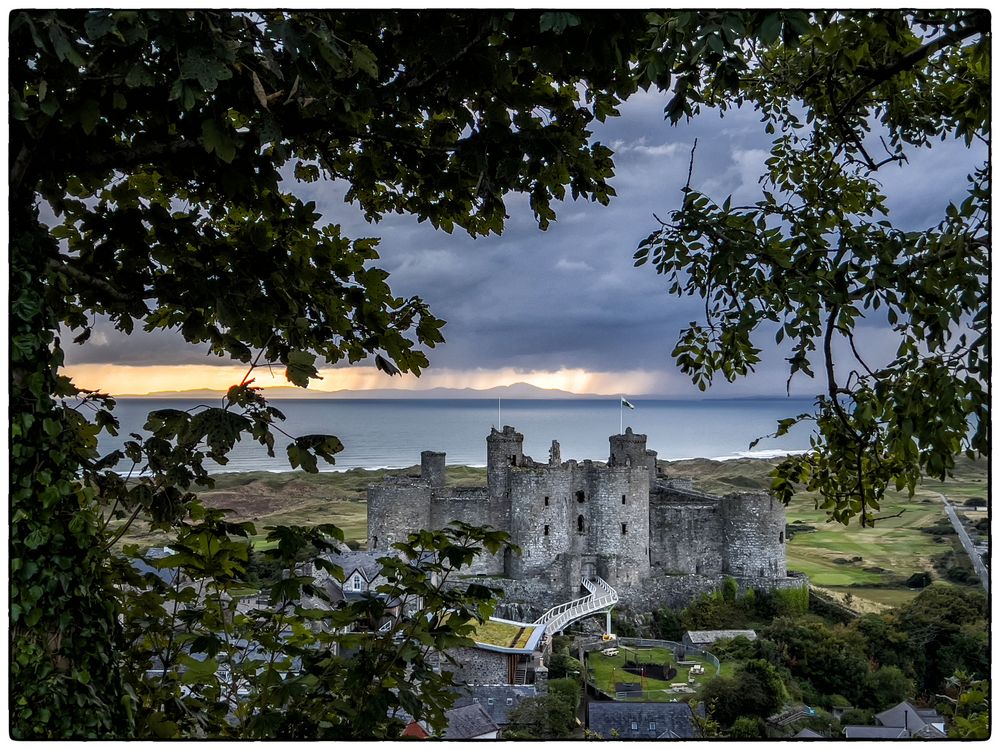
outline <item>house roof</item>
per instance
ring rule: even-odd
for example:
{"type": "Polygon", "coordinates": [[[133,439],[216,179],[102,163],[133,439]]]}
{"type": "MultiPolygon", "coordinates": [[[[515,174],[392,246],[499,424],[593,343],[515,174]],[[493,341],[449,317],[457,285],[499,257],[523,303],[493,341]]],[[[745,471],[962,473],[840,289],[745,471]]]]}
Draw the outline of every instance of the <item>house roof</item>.
{"type": "Polygon", "coordinates": [[[499,731],[498,726],[480,704],[474,704],[453,708],[445,712],[448,723],[442,737],[446,739],[470,739],[499,731]]]}
{"type": "Polygon", "coordinates": [[[814,739],[821,738],[825,739],[823,735],[809,728],[804,728],[791,737],[794,739],[814,739]]]}
{"type": "Polygon", "coordinates": [[[502,726],[508,723],[508,713],[518,706],[523,699],[536,697],[537,691],[534,685],[465,685],[458,688],[459,696],[455,701],[454,708],[474,704],[478,699],[478,704],[488,713],[495,723],[502,726]],[[511,699],[511,704],[507,705],[507,699],[511,699]],[[492,697],[493,703],[489,702],[492,697]]]}
{"type": "Polygon", "coordinates": [[[697,736],[692,712],[688,703],[672,702],[610,702],[591,702],[588,707],[589,715],[589,729],[599,734],[606,739],[611,738],[613,730],[619,739],[668,739],[672,738],[689,739],[697,736]]]}
{"type": "Polygon", "coordinates": [[[684,636],[693,644],[705,644],[710,645],[720,640],[731,639],[741,636],[751,640],[756,640],[758,634],[753,630],[704,630],[702,631],[687,631],[684,636]]]}
{"type": "Polygon", "coordinates": [[[844,727],[844,734],[847,739],[907,739],[911,736],[908,731],[900,727],[870,726],[851,725],[844,727]]]}
{"type": "Polygon", "coordinates": [[[367,581],[372,581],[381,572],[381,566],[374,553],[346,549],[338,552],[324,554],[324,558],[342,569],[347,579],[356,571],[360,571],[367,581]]]}
{"type": "Polygon", "coordinates": [[[895,706],[875,715],[876,723],[886,727],[902,727],[914,732],[921,729],[926,725],[944,722],[944,718],[939,715],[934,709],[918,708],[908,701],[903,701],[895,706]]]}

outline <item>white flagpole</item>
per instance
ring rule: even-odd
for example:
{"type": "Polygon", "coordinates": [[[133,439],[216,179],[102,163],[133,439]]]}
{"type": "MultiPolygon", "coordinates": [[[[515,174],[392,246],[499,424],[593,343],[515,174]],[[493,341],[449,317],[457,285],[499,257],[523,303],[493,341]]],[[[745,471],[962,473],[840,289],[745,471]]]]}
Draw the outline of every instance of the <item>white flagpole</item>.
{"type": "Polygon", "coordinates": [[[502,432],[501,415],[501,397],[498,396],[498,417],[497,430],[502,432]]]}
{"type": "Polygon", "coordinates": [[[620,429],[619,434],[623,434],[623,412],[624,396],[620,395],[619,403],[620,409],[620,429]]]}

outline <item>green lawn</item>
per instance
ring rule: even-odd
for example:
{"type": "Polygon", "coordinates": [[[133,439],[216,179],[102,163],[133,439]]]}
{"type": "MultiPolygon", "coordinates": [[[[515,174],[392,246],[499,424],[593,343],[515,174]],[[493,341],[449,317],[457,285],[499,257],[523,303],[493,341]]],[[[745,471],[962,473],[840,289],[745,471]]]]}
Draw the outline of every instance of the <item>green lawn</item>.
{"type": "MultiPolygon", "coordinates": [[[[625,682],[642,683],[643,678],[624,669],[626,661],[634,660],[640,663],[673,665],[677,668],[678,674],[668,682],[650,677],[645,677],[645,690],[652,691],[643,697],[629,698],[636,700],[670,701],[675,699],[680,700],[689,694],[678,693],[654,692],[668,690],[673,683],[687,683],[690,667],[676,664],[673,653],[667,648],[640,648],[636,649],[618,645],[619,652],[618,656],[607,656],[600,652],[594,652],[587,655],[587,662],[594,684],[601,690],[611,695],[615,693],[615,684],[625,682]]],[[[715,665],[692,656],[687,661],[697,662],[705,667],[705,674],[697,677],[691,686],[696,689],[705,679],[715,676],[715,665]]]]}

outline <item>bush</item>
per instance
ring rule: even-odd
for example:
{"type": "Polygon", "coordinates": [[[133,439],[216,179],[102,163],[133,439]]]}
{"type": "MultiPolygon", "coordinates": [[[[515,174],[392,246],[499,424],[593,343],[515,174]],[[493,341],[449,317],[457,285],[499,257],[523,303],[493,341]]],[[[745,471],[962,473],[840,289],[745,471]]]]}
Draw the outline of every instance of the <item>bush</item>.
{"type": "Polygon", "coordinates": [[[578,679],[571,677],[566,678],[550,679],[548,685],[549,694],[560,698],[566,701],[575,715],[578,711],[581,697],[581,685],[578,679]]]}
{"type": "Polygon", "coordinates": [[[964,501],[963,505],[968,507],[985,506],[987,502],[981,497],[971,497],[964,501]]]}
{"type": "Polygon", "coordinates": [[[932,580],[931,574],[927,572],[922,572],[918,573],[915,573],[906,580],[905,585],[910,588],[924,588],[931,584],[932,580]]]}
{"type": "Polygon", "coordinates": [[[766,737],[765,730],[765,726],[763,720],[757,717],[740,716],[735,721],[730,732],[730,737],[737,739],[761,739],[766,737]]]}
{"type": "Polygon", "coordinates": [[[844,712],[840,719],[841,726],[854,725],[870,725],[874,724],[874,712],[868,710],[856,708],[852,708],[844,712]]]}

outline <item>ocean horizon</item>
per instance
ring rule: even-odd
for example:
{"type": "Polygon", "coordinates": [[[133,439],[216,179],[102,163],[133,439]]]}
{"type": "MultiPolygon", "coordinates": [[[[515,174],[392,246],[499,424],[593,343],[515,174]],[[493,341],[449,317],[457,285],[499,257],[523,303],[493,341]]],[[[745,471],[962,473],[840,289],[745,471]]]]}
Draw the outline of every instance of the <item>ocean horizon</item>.
{"type": "MultiPolygon", "coordinates": [[[[498,404],[497,399],[274,399],[271,403],[287,416],[280,428],[293,435],[334,434],[346,445],[333,466],[320,461],[320,471],[406,468],[420,463],[421,450],[445,451],[447,465],[486,466],[486,438],[492,428],[510,424],[524,435],[524,452],[537,461],[547,461],[552,439],[560,443],[562,459],[606,461],[609,453],[608,438],[626,427],[647,436],[647,444],[662,460],[764,458],[803,452],[809,448],[809,425],[800,425],[780,439],[765,438],[751,451],[750,442],[775,432],[777,420],[811,410],[812,398],[680,399],[629,399],[636,409],[620,409],[617,397],[611,400],[533,399],[504,399],[498,404]]],[[[118,437],[100,435],[101,454],[117,449],[132,431],[141,433],[148,412],[157,409],[197,409],[205,399],[153,398],[120,399],[115,411],[121,425],[118,437]]],[[[275,457],[271,460],[262,446],[245,438],[233,449],[225,466],[206,460],[209,472],[291,471],[284,450],[290,440],[276,432],[275,457]]]]}

